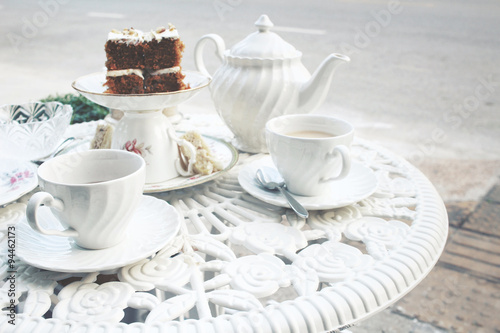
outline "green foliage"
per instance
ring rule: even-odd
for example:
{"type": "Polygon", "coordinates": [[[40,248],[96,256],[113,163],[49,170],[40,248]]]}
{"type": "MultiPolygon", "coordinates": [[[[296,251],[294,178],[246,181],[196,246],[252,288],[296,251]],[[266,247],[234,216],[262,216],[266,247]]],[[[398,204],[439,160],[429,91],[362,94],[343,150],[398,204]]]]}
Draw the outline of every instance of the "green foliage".
{"type": "Polygon", "coordinates": [[[76,123],[87,122],[87,121],[103,119],[109,113],[108,109],[97,104],[89,100],[82,96],[69,93],[65,95],[59,95],[53,96],[51,95],[46,98],[41,100],[43,102],[57,101],[63,104],[68,104],[72,106],[73,110],[73,116],[72,114],[71,124],[76,123]]]}

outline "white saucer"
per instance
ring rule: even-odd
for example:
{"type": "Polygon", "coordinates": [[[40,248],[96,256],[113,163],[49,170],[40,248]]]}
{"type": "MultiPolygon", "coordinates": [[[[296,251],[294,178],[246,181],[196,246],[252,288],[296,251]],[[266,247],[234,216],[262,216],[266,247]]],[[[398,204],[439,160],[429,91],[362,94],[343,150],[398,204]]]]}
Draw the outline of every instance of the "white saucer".
{"type": "Polygon", "coordinates": [[[18,160],[1,160],[0,167],[0,206],[7,204],[14,201],[34,189],[38,185],[37,170],[37,165],[30,162],[18,160]]]}
{"type": "MultiPolygon", "coordinates": [[[[371,169],[359,163],[352,161],[350,174],[346,178],[331,183],[331,189],[329,193],[325,195],[311,197],[295,195],[294,196],[307,210],[320,210],[337,208],[347,206],[353,204],[370,196],[377,188],[378,182],[375,174],[371,169]]],[[[239,182],[243,189],[253,196],[265,202],[276,206],[289,207],[287,202],[279,191],[271,191],[264,188],[260,185],[255,177],[257,170],[263,166],[267,166],[275,168],[270,155],[263,158],[248,165],[241,170],[238,176],[239,182]]]]}
{"type": "MultiPolygon", "coordinates": [[[[135,213],[127,234],[127,238],[121,243],[113,247],[100,250],[87,250],[77,246],[71,238],[65,237],[44,235],[32,230],[25,218],[17,224],[17,230],[16,255],[25,262],[36,267],[49,270],[63,272],[94,272],[110,270],[139,261],[157,252],[169,243],[178,233],[180,226],[180,218],[175,208],[164,201],[150,196],[144,196],[141,205],[135,213]]],[[[42,224],[48,228],[62,228],[48,207],[41,207],[38,214],[42,224]]]]}

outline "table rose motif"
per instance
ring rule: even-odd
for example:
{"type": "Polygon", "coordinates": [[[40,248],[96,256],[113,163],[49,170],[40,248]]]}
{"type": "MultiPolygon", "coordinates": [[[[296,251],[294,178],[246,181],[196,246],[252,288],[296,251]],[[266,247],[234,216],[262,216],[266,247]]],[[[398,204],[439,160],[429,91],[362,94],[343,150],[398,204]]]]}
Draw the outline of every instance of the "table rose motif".
{"type": "Polygon", "coordinates": [[[365,217],[356,220],[348,225],[345,232],[346,237],[352,240],[361,241],[365,244],[368,252],[376,259],[384,257],[389,249],[395,248],[404,241],[409,232],[409,226],[401,221],[393,220],[386,220],[375,217],[365,217]]]}
{"type": "Polygon", "coordinates": [[[230,276],[230,284],[233,289],[247,291],[259,298],[269,296],[275,293],[281,287],[285,287],[290,286],[291,282],[287,275],[285,268],[285,264],[278,258],[265,253],[256,255],[252,255],[241,257],[229,263],[223,268],[222,273],[230,276]]]}
{"type": "Polygon", "coordinates": [[[313,244],[299,253],[299,258],[292,263],[304,271],[312,272],[309,274],[316,274],[320,282],[338,282],[355,277],[356,271],[367,270],[373,263],[373,259],[371,256],[364,254],[356,248],[339,242],[327,241],[321,244],[313,244]]]}
{"type": "Polygon", "coordinates": [[[123,310],[127,305],[127,301],[134,293],[134,289],[128,284],[117,282],[108,282],[101,285],[95,283],[75,282],[61,289],[58,295],[59,302],[54,308],[53,317],[58,319],[65,320],[83,321],[87,320],[96,321],[118,322],[123,318],[124,314],[123,310]]]}

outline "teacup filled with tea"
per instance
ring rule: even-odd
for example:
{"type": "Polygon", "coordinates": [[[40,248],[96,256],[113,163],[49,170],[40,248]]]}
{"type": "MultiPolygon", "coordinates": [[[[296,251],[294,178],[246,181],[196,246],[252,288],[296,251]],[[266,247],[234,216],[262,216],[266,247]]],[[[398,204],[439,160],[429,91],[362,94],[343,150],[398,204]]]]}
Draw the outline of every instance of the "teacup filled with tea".
{"type": "Polygon", "coordinates": [[[141,202],[145,180],[145,160],[137,154],[121,150],[101,149],[72,153],[58,156],[42,164],[38,170],[39,185],[42,191],[34,194],[29,200],[27,208],[27,219],[31,228],[43,234],[73,238],[77,245],[89,249],[101,249],[110,247],[118,244],[125,238],[127,228],[135,211],[141,202]],[[62,226],[61,230],[47,229],[38,222],[37,213],[42,205],[50,207],[54,216],[62,226]]]}
{"type": "Polygon", "coordinates": [[[266,125],[266,140],[268,149],[274,164],[284,179],[288,190],[294,194],[306,196],[315,196],[327,193],[331,182],[342,179],[349,174],[351,162],[350,149],[354,135],[354,129],[348,122],[326,115],[286,115],[271,119],[266,125]]]}

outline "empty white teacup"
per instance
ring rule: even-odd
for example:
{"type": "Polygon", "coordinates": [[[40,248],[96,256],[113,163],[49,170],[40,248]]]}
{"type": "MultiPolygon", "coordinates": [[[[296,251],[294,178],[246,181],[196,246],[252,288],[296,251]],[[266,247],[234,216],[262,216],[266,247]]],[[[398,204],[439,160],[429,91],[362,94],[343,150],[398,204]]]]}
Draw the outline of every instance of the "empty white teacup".
{"type": "Polygon", "coordinates": [[[305,196],[316,196],[326,194],[331,188],[331,182],[342,179],[349,174],[351,164],[350,153],[350,148],[354,135],[354,129],[348,122],[326,115],[286,115],[271,119],[266,124],[266,141],[269,152],[276,167],[284,179],[288,190],[295,194],[305,196]]]}
{"type": "Polygon", "coordinates": [[[121,150],[101,149],[72,153],[59,156],[44,163],[38,169],[39,184],[42,191],[34,194],[29,200],[27,208],[27,219],[31,227],[42,234],[68,237],[72,237],[78,246],[89,249],[101,249],[110,247],[118,244],[125,238],[127,228],[135,211],[138,207],[141,201],[145,179],[145,160],[137,154],[121,150]],[[43,205],[50,207],[53,214],[65,229],[61,230],[46,229],[37,219],[37,211],[43,205]]]}

